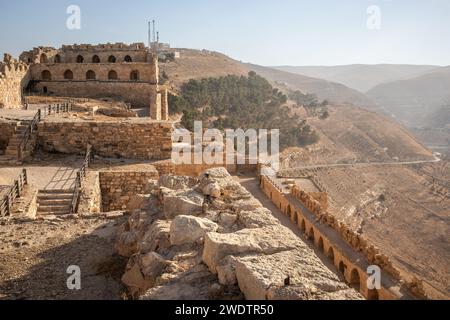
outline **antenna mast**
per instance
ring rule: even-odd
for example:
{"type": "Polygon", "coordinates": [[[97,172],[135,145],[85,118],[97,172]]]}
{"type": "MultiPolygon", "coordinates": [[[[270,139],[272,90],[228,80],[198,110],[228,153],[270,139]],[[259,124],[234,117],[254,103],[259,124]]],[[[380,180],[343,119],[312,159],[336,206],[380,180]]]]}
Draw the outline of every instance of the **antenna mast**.
{"type": "Polygon", "coordinates": [[[148,48],[151,49],[151,23],[152,22],[148,21],[148,48]]]}

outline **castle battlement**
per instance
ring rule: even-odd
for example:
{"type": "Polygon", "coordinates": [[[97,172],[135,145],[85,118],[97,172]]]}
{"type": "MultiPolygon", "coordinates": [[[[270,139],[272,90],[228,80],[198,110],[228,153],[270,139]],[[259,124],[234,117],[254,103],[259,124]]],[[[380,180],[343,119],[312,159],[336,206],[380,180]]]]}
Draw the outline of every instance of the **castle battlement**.
{"type": "Polygon", "coordinates": [[[144,43],[135,43],[131,44],[119,43],[108,43],[104,44],[96,44],[98,45],[85,44],[63,45],[60,50],[63,51],[112,51],[110,50],[117,51],[141,51],[147,49],[144,43]]]}

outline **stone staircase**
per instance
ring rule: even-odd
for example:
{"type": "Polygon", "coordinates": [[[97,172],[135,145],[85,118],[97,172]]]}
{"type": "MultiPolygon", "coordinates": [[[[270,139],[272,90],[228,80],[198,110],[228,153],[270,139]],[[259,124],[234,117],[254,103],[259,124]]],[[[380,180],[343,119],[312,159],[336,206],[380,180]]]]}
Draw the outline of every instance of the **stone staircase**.
{"type": "Polygon", "coordinates": [[[16,130],[12,137],[10,139],[7,147],[4,154],[0,156],[0,163],[5,163],[5,164],[13,162],[20,162],[19,155],[19,151],[20,145],[23,139],[25,132],[29,126],[29,125],[30,124],[26,123],[19,122],[16,128],[16,130]]]}
{"type": "Polygon", "coordinates": [[[37,211],[38,216],[41,215],[61,215],[70,214],[71,205],[73,197],[73,190],[40,190],[38,194],[37,201],[38,206],[37,211]]]}

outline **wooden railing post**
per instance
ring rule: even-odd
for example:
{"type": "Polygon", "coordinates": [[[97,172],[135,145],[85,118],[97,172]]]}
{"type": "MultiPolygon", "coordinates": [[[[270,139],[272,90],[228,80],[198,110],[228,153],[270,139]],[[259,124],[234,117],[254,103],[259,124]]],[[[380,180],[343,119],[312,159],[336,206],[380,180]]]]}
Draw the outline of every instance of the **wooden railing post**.
{"type": "Polygon", "coordinates": [[[28,184],[28,180],[27,171],[28,170],[24,169],[23,170],[24,184],[26,185],[28,184]]]}

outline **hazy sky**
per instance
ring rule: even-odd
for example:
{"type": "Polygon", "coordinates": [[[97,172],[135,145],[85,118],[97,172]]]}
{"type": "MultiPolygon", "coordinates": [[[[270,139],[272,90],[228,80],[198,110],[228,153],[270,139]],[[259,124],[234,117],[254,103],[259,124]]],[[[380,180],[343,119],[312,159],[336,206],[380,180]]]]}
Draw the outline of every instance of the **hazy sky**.
{"type": "Polygon", "coordinates": [[[450,0],[173,0],[169,1],[135,0],[22,0],[12,1],[0,0],[0,53],[8,52],[17,55],[22,51],[40,45],[57,46],[74,43],[147,42],[147,20],[156,18],[162,41],[170,43],[174,47],[182,47],[214,50],[222,52],[242,61],[266,65],[336,65],[356,63],[394,63],[450,65],[450,0]],[[69,5],[78,5],[81,9],[81,30],[69,30],[66,26],[67,15],[66,10],[69,5]],[[368,8],[374,5],[379,8],[381,20],[377,19],[377,13],[367,14],[368,8]],[[368,18],[372,27],[379,21],[380,30],[369,29],[367,25],[368,18]]]}

